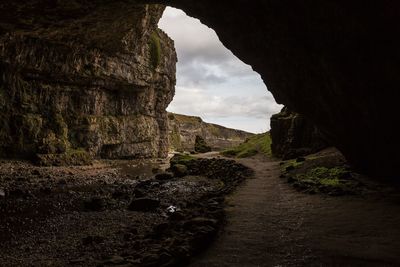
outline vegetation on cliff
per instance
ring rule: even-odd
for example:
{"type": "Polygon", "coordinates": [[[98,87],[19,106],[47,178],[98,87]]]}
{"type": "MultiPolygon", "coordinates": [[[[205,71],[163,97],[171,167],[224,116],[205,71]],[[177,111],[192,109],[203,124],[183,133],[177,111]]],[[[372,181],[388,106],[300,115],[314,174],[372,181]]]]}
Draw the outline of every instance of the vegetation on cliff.
{"type": "Polygon", "coordinates": [[[160,39],[157,33],[158,32],[153,32],[150,37],[150,60],[152,69],[155,70],[158,66],[160,62],[161,58],[161,48],[160,39]]]}
{"type": "Polygon", "coordinates": [[[270,134],[268,131],[267,133],[259,134],[253,136],[249,138],[244,142],[238,146],[233,148],[222,151],[221,154],[228,157],[233,157],[244,158],[253,156],[259,153],[269,156],[271,156],[271,139],[270,134]]]}

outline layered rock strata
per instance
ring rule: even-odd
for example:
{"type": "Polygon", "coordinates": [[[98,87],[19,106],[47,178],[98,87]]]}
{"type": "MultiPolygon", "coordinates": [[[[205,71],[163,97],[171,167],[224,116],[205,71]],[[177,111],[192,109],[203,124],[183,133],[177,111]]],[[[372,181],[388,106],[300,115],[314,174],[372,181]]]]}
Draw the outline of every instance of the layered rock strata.
{"type": "Polygon", "coordinates": [[[54,10],[47,10],[42,21],[36,19],[36,13],[28,13],[23,30],[15,25],[9,27],[3,22],[0,38],[0,156],[31,157],[36,154],[62,155],[74,151],[87,151],[92,157],[112,158],[165,157],[168,152],[168,141],[167,114],[165,110],[174,96],[176,55],[173,42],[166,34],[157,28],[157,23],[164,9],[162,6],[128,5],[121,3],[109,4],[109,11],[101,7],[86,10],[87,14],[72,7],[71,14],[60,17],[65,7],[55,4],[54,10]],[[54,21],[45,16],[54,16],[54,21]],[[116,7],[117,13],[111,9],[116,7]]]}
{"type": "MultiPolygon", "coordinates": [[[[218,125],[204,122],[200,117],[169,113],[168,115],[170,150],[181,151],[196,151],[196,139],[202,138],[205,143],[203,146],[208,146],[213,150],[220,150],[236,146],[245,141],[249,137],[254,134],[243,131],[228,128],[218,125]]],[[[202,150],[203,153],[206,150],[202,150]]]]}

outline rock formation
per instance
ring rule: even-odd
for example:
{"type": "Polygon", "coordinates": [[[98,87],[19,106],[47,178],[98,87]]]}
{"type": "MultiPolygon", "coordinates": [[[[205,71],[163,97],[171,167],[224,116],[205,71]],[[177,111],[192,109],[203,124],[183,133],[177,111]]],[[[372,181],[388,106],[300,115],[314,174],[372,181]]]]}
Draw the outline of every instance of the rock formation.
{"type": "Polygon", "coordinates": [[[332,1],[255,0],[250,2],[241,0],[219,1],[205,0],[201,1],[187,0],[154,0],[153,2],[167,4],[184,10],[188,15],[198,18],[204,23],[215,30],[223,44],[244,62],[251,65],[261,76],[278,103],[284,104],[291,110],[304,115],[315,123],[325,135],[346,157],[360,171],[381,177],[388,176],[397,176],[400,159],[400,144],[398,122],[398,86],[400,82],[399,68],[400,56],[400,2],[388,0],[366,2],[361,0],[345,1],[336,0],[332,1]]]}
{"type": "Polygon", "coordinates": [[[271,117],[271,128],[270,132],[272,141],[271,147],[273,155],[285,159],[289,159],[314,153],[328,146],[328,143],[315,125],[303,116],[297,113],[289,111],[285,106],[280,113],[276,114],[271,117]]]}
{"type": "Polygon", "coordinates": [[[218,125],[204,122],[200,117],[169,113],[168,115],[169,135],[169,139],[171,150],[180,151],[195,151],[196,138],[200,137],[206,142],[206,146],[210,146],[212,150],[220,150],[238,145],[254,134],[243,131],[228,128],[218,125]]]}
{"type": "MultiPolygon", "coordinates": [[[[366,173],[393,176],[397,175],[400,158],[399,154],[400,146],[397,111],[399,75],[400,42],[399,35],[400,2],[388,0],[366,2],[361,0],[347,1],[331,1],[255,0],[250,2],[241,0],[202,1],[186,0],[141,0],[145,3],[166,4],[180,8],[214,29],[225,46],[260,74],[277,101],[292,110],[310,118],[333,144],[340,149],[351,163],[366,173]]],[[[33,0],[29,1],[4,1],[0,6],[0,39],[19,40],[15,36],[31,37],[31,43],[23,42],[30,47],[36,41],[52,40],[54,44],[73,43],[83,49],[90,47],[113,52],[134,47],[129,36],[150,36],[147,32],[149,21],[134,21],[139,10],[153,10],[149,6],[145,8],[138,6],[136,1],[95,1],[91,0],[57,1],[33,0]]],[[[60,57],[53,56],[49,51],[45,54],[58,62],[64,62],[69,59],[60,47],[60,57]]],[[[3,76],[12,76],[13,72],[7,67],[6,60],[2,59],[3,76]]],[[[66,82],[70,81],[72,75],[68,75],[56,78],[66,82]]],[[[64,65],[49,64],[54,70],[64,65]]],[[[46,76],[42,76],[42,80],[52,80],[46,76]]],[[[39,60],[34,66],[41,66],[39,60]]]]}
{"type": "MultiPolygon", "coordinates": [[[[110,3],[108,7],[94,7],[65,2],[56,4],[50,9],[37,10],[34,6],[20,6],[25,18],[10,11],[9,17],[15,16],[14,25],[8,25],[6,13],[2,11],[0,31],[0,156],[32,157],[36,153],[42,159],[49,160],[49,155],[55,155],[58,161],[66,159],[65,155],[78,154],[73,151],[86,151],[93,157],[111,158],[164,157],[168,151],[167,137],[168,133],[166,108],[174,96],[176,56],[173,41],[163,32],[156,27],[164,9],[162,6],[127,5],[123,3],[110,3]]],[[[7,8],[16,7],[16,3],[2,4],[1,8],[7,8]]]]}

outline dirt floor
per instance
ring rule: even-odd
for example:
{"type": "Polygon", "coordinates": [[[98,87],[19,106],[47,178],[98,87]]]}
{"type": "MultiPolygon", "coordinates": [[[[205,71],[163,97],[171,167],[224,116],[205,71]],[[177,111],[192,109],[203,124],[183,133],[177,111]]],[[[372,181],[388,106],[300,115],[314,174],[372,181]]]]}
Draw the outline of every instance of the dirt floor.
{"type": "MultiPolygon", "coordinates": [[[[232,163],[215,164],[216,160],[197,166],[197,172],[203,169],[210,172],[206,175],[191,175],[158,180],[153,177],[163,163],[97,162],[93,166],[79,167],[37,168],[25,162],[4,161],[0,163],[0,266],[179,266],[189,264],[193,266],[388,266],[400,266],[400,191],[392,187],[372,182],[376,190],[369,190],[362,194],[333,196],[326,194],[311,194],[298,191],[281,176],[282,162],[259,156],[237,161],[254,170],[254,177],[246,180],[224,200],[224,196],[240,183],[243,177],[237,178],[232,170],[238,167],[232,163]],[[154,206],[154,210],[144,211],[130,209],[133,199],[144,198],[160,201],[145,203],[154,206]],[[205,252],[195,257],[192,256],[212,243],[205,252]],[[229,185],[229,179],[237,182],[229,185]],[[212,241],[219,230],[216,240],[212,241]]],[[[215,152],[199,156],[207,158],[219,157],[215,152]]]]}
{"type": "Polygon", "coordinates": [[[279,178],[281,171],[280,162],[258,157],[249,159],[242,159],[238,161],[256,171],[254,178],[248,180],[234,194],[229,197],[227,213],[227,224],[221,234],[207,251],[194,260],[190,266],[196,267],[205,266],[400,266],[400,195],[398,190],[391,190],[384,186],[385,190],[356,196],[332,196],[321,194],[310,194],[299,192],[287,183],[285,179],[279,178]]]}

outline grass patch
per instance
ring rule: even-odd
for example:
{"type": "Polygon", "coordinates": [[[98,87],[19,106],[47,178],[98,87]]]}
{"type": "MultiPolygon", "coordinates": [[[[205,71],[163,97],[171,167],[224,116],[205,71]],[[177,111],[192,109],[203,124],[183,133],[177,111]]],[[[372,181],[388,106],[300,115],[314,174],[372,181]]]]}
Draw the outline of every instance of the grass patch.
{"type": "Polygon", "coordinates": [[[354,194],[358,192],[360,187],[360,183],[356,180],[352,179],[351,172],[346,169],[342,167],[327,168],[325,167],[316,167],[309,170],[304,173],[294,174],[290,174],[290,171],[287,171],[288,177],[288,182],[293,184],[294,187],[306,192],[311,193],[326,193],[330,195],[335,195],[354,194]]]}
{"type": "Polygon", "coordinates": [[[238,146],[233,148],[222,151],[221,154],[224,156],[231,157],[244,158],[253,156],[259,153],[269,156],[271,156],[271,139],[270,134],[268,131],[267,133],[259,134],[253,136],[249,138],[244,142],[238,146]]]}
{"type": "Polygon", "coordinates": [[[180,164],[181,165],[185,165],[192,161],[196,160],[197,159],[189,155],[185,154],[176,154],[171,158],[170,162],[171,166],[180,164]]]}
{"type": "Polygon", "coordinates": [[[150,50],[150,61],[151,67],[154,71],[157,68],[160,62],[161,58],[161,45],[159,37],[157,33],[158,32],[153,32],[150,37],[150,44],[149,42],[150,50]]]}

